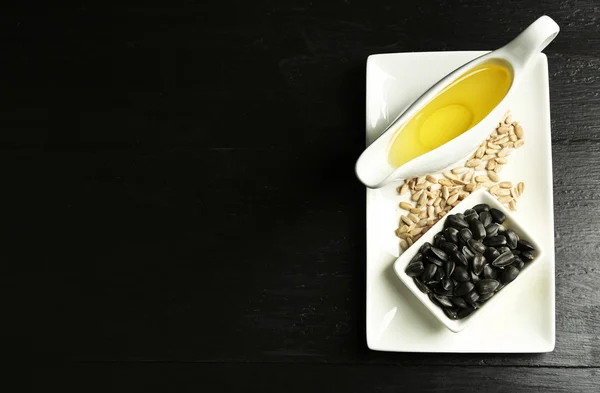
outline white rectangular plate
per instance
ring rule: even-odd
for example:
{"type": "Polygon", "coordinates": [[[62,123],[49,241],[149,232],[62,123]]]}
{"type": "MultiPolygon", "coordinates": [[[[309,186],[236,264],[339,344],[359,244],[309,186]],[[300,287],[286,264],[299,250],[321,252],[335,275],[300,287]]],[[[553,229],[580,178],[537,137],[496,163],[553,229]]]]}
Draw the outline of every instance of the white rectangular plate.
{"type": "MultiPolygon", "coordinates": [[[[513,118],[521,123],[525,130],[525,145],[514,152],[500,174],[502,180],[526,183],[524,195],[519,198],[518,211],[513,215],[538,239],[544,254],[537,262],[541,265],[527,278],[530,284],[508,294],[496,312],[486,314],[459,333],[450,332],[430,313],[398,279],[393,269],[393,263],[400,253],[399,240],[394,234],[401,212],[398,203],[408,198],[397,196],[395,183],[378,190],[367,190],[367,342],[370,349],[385,351],[426,352],[546,352],[554,350],[555,336],[554,236],[550,121],[547,58],[540,53],[517,88],[510,103],[513,118]]],[[[411,103],[431,85],[457,67],[487,52],[461,52],[400,53],[370,56],[367,63],[366,131],[368,145],[411,103]]]]}

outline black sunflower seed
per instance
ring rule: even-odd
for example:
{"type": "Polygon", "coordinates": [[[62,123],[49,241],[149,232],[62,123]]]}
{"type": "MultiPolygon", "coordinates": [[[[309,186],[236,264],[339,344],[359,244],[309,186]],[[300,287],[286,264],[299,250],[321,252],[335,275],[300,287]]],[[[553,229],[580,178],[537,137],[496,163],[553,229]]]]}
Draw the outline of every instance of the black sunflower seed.
{"type": "Polygon", "coordinates": [[[441,244],[440,243],[440,248],[445,252],[450,255],[458,250],[458,246],[454,243],[448,242],[448,241],[441,244]]]}
{"type": "Polygon", "coordinates": [[[430,289],[417,278],[415,276],[413,279],[415,283],[415,284],[420,291],[426,294],[430,293],[430,289]]]}
{"type": "Polygon", "coordinates": [[[494,223],[488,224],[490,225],[485,226],[486,232],[486,237],[490,237],[495,236],[498,234],[498,230],[500,226],[501,225],[494,223]]]}
{"type": "Polygon", "coordinates": [[[489,264],[486,264],[483,269],[483,278],[488,279],[496,279],[498,276],[498,270],[489,264]]]}
{"type": "Polygon", "coordinates": [[[535,258],[534,257],[533,251],[522,251],[520,255],[520,258],[524,261],[531,261],[535,258]]]}
{"type": "Polygon", "coordinates": [[[422,261],[423,259],[423,253],[422,255],[419,251],[415,256],[413,256],[409,263],[413,263],[417,261],[422,261]]]}
{"type": "Polygon", "coordinates": [[[444,307],[437,299],[435,296],[437,296],[432,292],[431,291],[428,295],[429,299],[436,305],[442,308],[444,307]]]}
{"type": "Polygon", "coordinates": [[[427,253],[431,247],[431,244],[428,242],[426,242],[420,247],[419,252],[423,254],[427,254],[427,253]]]}
{"type": "Polygon", "coordinates": [[[439,259],[444,262],[448,260],[448,254],[447,254],[442,250],[439,248],[435,247],[431,247],[430,252],[430,254],[432,254],[436,256],[439,259]]]}
{"type": "Polygon", "coordinates": [[[433,255],[430,254],[425,256],[426,260],[434,264],[439,267],[442,267],[444,263],[444,262],[439,259],[434,255],[433,255]]]}
{"type": "Polygon", "coordinates": [[[512,230],[511,229],[507,229],[504,235],[506,239],[507,245],[510,249],[516,249],[519,238],[517,234],[512,230]]]}
{"type": "Polygon", "coordinates": [[[512,252],[510,248],[506,246],[499,246],[501,247],[496,247],[496,248],[500,254],[502,254],[506,252],[512,252]]]}
{"type": "Polygon", "coordinates": [[[505,287],[505,284],[501,283],[500,284],[496,289],[495,292],[496,293],[498,292],[505,287]]]}
{"type": "Polygon", "coordinates": [[[507,242],[506,237],[501,235],[498,235],[494,236],[488,237],[484,239],[484,244],[489,247],[497,247],[504,246],[507,242]]]}
{"type": "Polygon", "coordinates": [[[466,257],[465,256],[461,251],[457,251],[457,252],[451,254],[452,257],[455,262],[459,265],[466,266],[464,267],[468,266],[468,262],[466,257]]]}
{"type": "Polygon", "coordinates": [[[500,283],[496,280],[492,279],[482,279],[475,284],[477,288],[477,292],[481,295],[483,295],[492,292],[497,288],[500,283]]]}
{"type": "Polygon", "coordinates": [[[479,214],[479,219],[485,228],[486,227],[492,223],[492,217],[489,211],[484,211],[479,214]]]}
{"type": "Polygon", "coordinates": [[[465,282],[469,281],[470,277],[469,272],[464,267],[460,266],[456,266],[452,275],[452,278],[459,282],[465,282]]]}
{"type": "Polygon", "coordinates": [[[470,273],[471,277],[471,281],[474,283],[478,282],[480,280],[479,276],[472,271],[470,273]]]}
{"type": "Polygon", "coordinates": [[[519,256],[515,256],[515,258],[514,262],[510,265],[513,266],[520,270],[523,268],[525,263],[523,261],[519,256]]]}
{"type": "Polygon", "coordinates": [[[457,229],[454,227],[448,227],[444,229],[444,235],[447,240],[454,243],[457,243],[458,241],[457,234],[458,236],[458,229],[457,229]]]}
{"type": "Polygon", "coordinates": [[[425,269],[421,276],[421,281],[425,283],[428,283],[434,276],[437,270],[437,266],[434,264],[428,263],[430,264],[426,264],[425,269]]]}
{"type": "Polygon", "coordinates": [[[462,308],[457,311],[457,317],[458,319],[462,319],[467,317],[472,314],[475,310],[475,308],[471,307],[467,307],[469,308],[462,308]]]}
{"type": "Polygon", "coordinates": [[[441,285],[444,290],[448,291],[452,291],[454,287],[454,284],[452,279],[450,278],[445,278],[441,281],[441,285]]]}
{"type": "Polygon", "coordinates": [[[488,300],[493,296],[494,296],[495,292],[491,292],[483,295],[480,295],[478,302],[484,302],[488,300]]]}
{"type": "Polygon", "coordinates": [[[475,255],[468,246],[464,246],[462,249],[462,252],[467,259],[468,260],[472,259],[475,255]]]}
{"type": "Polygon", "coordinates": [[[479,215],[475,212],[471,214],[465,216],[465,220],[469,223],[473,220],[477,220],[479,219],[479,215]]]}
{"type": "Polygon", "coordinates": [[[412,277],[416,277],[423,273],[424,269],[424,266],[422,261],[417,261],[412,263],[411,263],[406,267],[405,272],[408,276],[412,277]]]}
{"type": "Polygon", "coordinates": [[[478,220],[472,220],[470,221],[470,225],[469,227],[473,235],[473,239],[480,240],[485,238],[486,234],[485,228],[482,223],[478,220]]]}
{"type": "Polygon", "coordinates": [[[506,217],[504,213],[497,209],[493,208],[489,210],[489,211],[493,219],[493,221],[499,224],[502,224],[506,219],[506,217]]]}
{"type": "Polygon", "coordinates": [[[512,255],[519,256],[521,254],[521,250],[517,249],[514,249],[510,251],[514,254],[512,255]]]}
{"type": "Polygon", "coordinates": [[[499,257],[492,261],[492,265],[498,267],[504,267],[509,265],[513,262],[515,257],[514,256],[510,250],[507,252],[502,253],[499,257]]]}
{"type": "Polygon", "coordinates": [[[457,296],[463,296],[467,294],[472,291],[473,291],[474,287],[475,287],[473,283],[469,281],[465,282],[462,282],[457,285],[454,289],[454,294],[457,296]]]}
{"type": "Polygon", "coordinates": [[[442,305],[446,307],[453,307],[453,304],[452,304],[447,296],[440,295],[434,294],[434,298],[442,305]]]}
{"type": "Polygon", "coordinates": [[[462,297],[461,297],[453,296],[455,297],[451,297],[450,300],[456,307],[461,308],[467,308],[468,306],[468,305],[462,297]]]}
{"type": "Polygon", "coordinates": [[[506,229],[503,225],[499,225],[498,230],[498,234],[500,235],[504,234],[506,229]]]}
{"type": "Polygon", "coordinates": [[[439,295],[446,296],[451,296],[453,295],[453,291],[444,289],[441,282],[434,287],[434,292],[439,295]]]}
{"type": "Polygon", "coordinates": [[[445,237],[443,236],[442,232],[440,232],[435,235],[433,241],[434,239],[433,245],[437,247],[438,247],[441,242],[446,241],[445,237]]]}
{"type": "Polygon", "coordinates": [[[472,271],[477,275],[481,274],[487,262],[486,258],[482,255],[477,255],[473,258],[472,263],[472,271]]]}
{"type": "Polygon", "coordinates": [[[435,282],[439,282],[445,277],[445,273],[443,268],[438,268],[436,271],[432,280],[435,282]]]}
{"type": "Polygon", "coordinates": [[[519,239],[517,243],[517,248],[522,251],[534,251],[535,249],[533,245],[528,241],[523,239],[519,239]]]}
{"type": "Polygon", "coordinates": [[[509,265],[504,268],[502,273],[499,278],[499,281],[504,284],[507,284],[511,282],[517,277],[519,273],[519,269],[513,265],[509,265]]]}
{"type": "Polygon", "coordinates": [[[463,214],[466,216],[467,216],[473,213],[478,213],[473,209],[466,209],[463,214]]]}
{"type": "Polygon", "coordinates": [[[449,260],[449,261],[445,263],[444,267],[445,273],[445,277],[451,277],[456,265],[454,261],[455,260],[449,260]]]}
{"type": "Polygon", "coordinates": [[[473,207],[473,210],[479,213],[480,213],[483,211],[489,211],[489,206],[486,204],[478,204],[473,207]]]}
{"type": "Polygon", "coordinates": [[[488,261],[496,259],[500,254],[496,249],[492,247],[488,247],[484,253],[484,255],[488,261]]]}
{"type": "Polygon", "coordinates": [[[456,213],[455,215],[460,218],[464,220],[465,219],[465,215],[462,213],[456,213]]]}
{"type": "Polygon", "coordinates": [[[445,226],[447,226],[454,227],[458,229],[467,228],[469,227],[469,225],[465,219],[457,215],[449,215],[445,222],[445,226]]]}
{"type": "Polygon", "coordinates": [[[480,241],[478,241],[474,239],[470,239],[467,243],[468,247],[472,250],[474,254],[482,254],[486,251],[486,246],[480,241]]]}
{"type": "Polygon", "coordinates": [[[454,320],[458,319],[457,312],[454,308],[451,308],[445,307],[443,310],[447,317],[453,320],[454,320]]]}
{"type": "Polygon", "coordinates": [[[463,296],[463,298],[467,303],[473,307],[476,307],[477,305],[476,303],[479,299],[479,295],[476,291],[472,291],[463,296]]]}
{"type": "Polygon", "coordinates": [[[468,240],[472,238],[473,236],[471,231],[468,228],[464,228],[459,231],[458,236],[459,240],[460,240],[466,244],[468,240]]]}

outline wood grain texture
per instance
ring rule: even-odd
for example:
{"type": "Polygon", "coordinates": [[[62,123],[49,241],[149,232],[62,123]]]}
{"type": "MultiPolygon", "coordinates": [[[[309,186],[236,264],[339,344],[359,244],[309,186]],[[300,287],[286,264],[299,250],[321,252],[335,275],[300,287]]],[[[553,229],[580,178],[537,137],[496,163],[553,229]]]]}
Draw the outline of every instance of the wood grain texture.
{"type": "Polygon", "coordinates": [[[592,0],[538,1],[338,1],[326,2],[261,0],[252,2],[120,2],[117,6],[86,1],[45,10],[22,4],[1,6],[0,40],[5,60],[0,65],[0,140],[5,234],[1,257],[0,289],[7,316],[2,331],[8,349],[53,364],[70,359],[83,375],[111,374],[104,385],[160,387],[178,376],[191,388],[203,386],[190,375],[200,373],[211,390],[240,390],[249,385],[277,391],[314,388],[320,378],[328,390],[386,391],[403,387],[444,392],[461,391],[471,379],[487,387],[487,391],[597,391],[600,362],[600,226],[594,218],[600,206],[600,32],[598,3],[592,0]],[[544,12],[560,24],[561,33],[548,49],[551,97],[556,243],[556,351],[542,355],[394,354],[367,351],[365,341],[365,192],[352,173],[353,164],[364,145],[365,60],[369,54],[387,52],[491,49],[500,46],[544,12]],[[135,385],[135,378],[148,378],[148,385],[135,385]]]}
{"type": "Polygon", "coordinates": [[[466,367],[454,366],[425,367],[404,366],[400,367],[386,366],[255,364],[207,364],[189,363],[171,364],[149,363],[84,363],[61,368],[48,366],[33,371],[43,384],[34,384],[34,388],[44,388],[56,386],[78,388],[85,387],[88,392],[128,392],[166,391],[189,392],[206,391],[267,392],[304,392],[308,391],[321,392],[341,391],[348,392],[377,392],[422,391],[442,393],[460,393],[470,391],[481,391],[493,393],[510,392],[546,392],[550,393],[567,392],[596,393],[600,385],[600,375],[598,369],[588,368],[572,369],[568,368],[508,367],[466,367]],[[67,384],[63,384],[64,376],[68,372],[67,384]],[[90,380],[96,381],[93,385],[88,384],[90,380]]]}

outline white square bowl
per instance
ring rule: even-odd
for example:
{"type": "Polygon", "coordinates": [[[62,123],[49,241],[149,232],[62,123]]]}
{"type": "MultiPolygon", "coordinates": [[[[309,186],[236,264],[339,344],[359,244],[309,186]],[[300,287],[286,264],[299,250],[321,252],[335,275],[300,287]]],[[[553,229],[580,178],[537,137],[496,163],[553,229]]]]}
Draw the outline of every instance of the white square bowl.
{"type": "MultiPolygon", "coordinates": [[[[470,195],[452,209],[394,262],[394,270],[400,279],[431,313],[452,332],[459,332],[484,313],[490,312],[502,302],[506,293],[527,284],[527,277],[529,272],[537,267],[543,261],[541,257],[543,253],[540,243],[535,240],[535,236],[527,231],[491,194],[483,190],[478,190],[470,195]],[[535,248],[535,258],[531,261],[526,263],[515,280],[507,284],[491,298],[482,304],[482,306],[466,318],[455,320],[450,319],[442,310],[429,299],[428,295],[420,291],[414,282],[413,278],[406,274],[405,270],[411,260],[417,253],[422,245],[426,242],[433,244],[433,237],[444,229],[444,224],[448,216],[457,213],[461,213],[479,204],[486,204],[503,212],[506,216],[506,221],[502,224],[505,228],[514,230],[521,239],[528,240],[535,248]]],[[[517,300],[511,297],[512,302],[517,300]]]]}

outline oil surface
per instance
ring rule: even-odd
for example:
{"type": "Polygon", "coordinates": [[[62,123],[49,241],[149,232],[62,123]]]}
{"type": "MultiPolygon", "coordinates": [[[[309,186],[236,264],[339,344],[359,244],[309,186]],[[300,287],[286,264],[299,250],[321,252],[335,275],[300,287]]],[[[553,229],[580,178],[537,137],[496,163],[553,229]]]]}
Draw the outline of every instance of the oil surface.
{"type": "Polygon", "coordinates": [[[396,168],[411,160],[436,148],[457,137],[477,124],[493,110],[505,96],[511,86],[512,78],[509,68],[496,64],[483,64],[470,70],[451,83],[402,126],[398,130],[392,141],[389,149],[388,158],[390,165],[396,168]]]}

